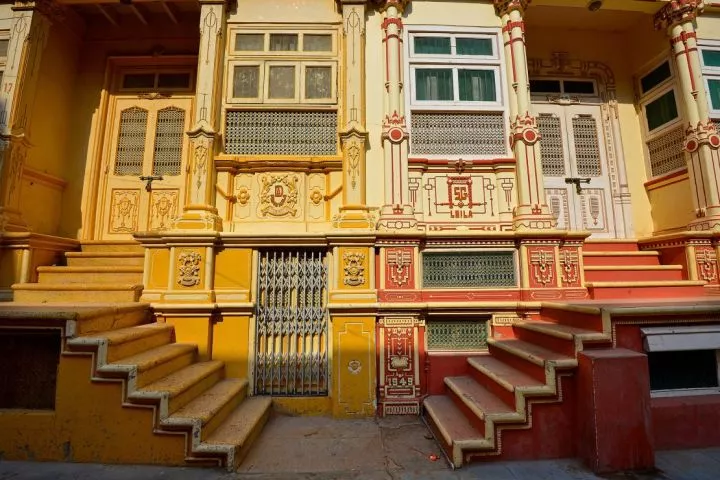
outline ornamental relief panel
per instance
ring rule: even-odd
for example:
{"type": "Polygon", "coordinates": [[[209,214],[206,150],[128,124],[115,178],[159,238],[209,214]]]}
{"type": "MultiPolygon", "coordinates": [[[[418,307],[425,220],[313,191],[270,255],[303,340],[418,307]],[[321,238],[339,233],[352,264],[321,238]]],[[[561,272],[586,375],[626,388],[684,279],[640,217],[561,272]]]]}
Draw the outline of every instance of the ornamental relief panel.
{"type": "Polygon", "coordinates": [[[343,284],[352,287],[362,286],[367,284],[366,275],[366,264],[367,257],[366,253],[354,250],[347,250],[342,253],[343,271],[343,284]]]}
{"type": "Polygon", "coordinates": [[[196,251],[188,250],[182,250],[178,256],[177,265],[177,281],[178,285],[185,287],[193,287],[200,284],[200,272],[202,260],[202,255],[196,251]]]}
{"type": "Polygon", "coordinates": [[[109,233],[132,233],[138,230],[139,207],[140,197],[140,189],[113,189],[111,197],[110,217],[108,228],[109,233]]]}
{"type": "Polygon", "coordinates": [[[148,222],[148,230],[153,231],[162,231],[170,228],[172,221],[178,216],[178,207],[179,189],[155,189],[151,191],[150,206],[150,216],[148,222]]]}

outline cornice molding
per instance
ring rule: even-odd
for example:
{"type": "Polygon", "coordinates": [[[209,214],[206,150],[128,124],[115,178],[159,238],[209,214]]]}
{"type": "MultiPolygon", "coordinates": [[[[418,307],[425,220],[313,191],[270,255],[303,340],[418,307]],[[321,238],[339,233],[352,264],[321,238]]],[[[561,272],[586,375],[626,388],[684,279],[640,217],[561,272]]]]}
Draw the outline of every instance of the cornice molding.
{"type": "Polygon", "coordinates": [[[503,16],[510,13],[515,10],[519,11],[521,15],[525,12],[532,0],[493,0],[494,5],[497,16],[503,16]]]}
{"type": "Polygon", "coordinates": [[[57,3],[52,0],[16,0],[11,8],[14,11],[34,11],[44,15],[51,20],[64,20],[67,12],[66,7],[57,3]]]}
{"type": "Polygon", "coordinates": [[[654,15],[654,25],[656,30],[666,29],[685,22],[693,22],[703,10],[705,6],[704,0],[671,0],[654,15]]]}

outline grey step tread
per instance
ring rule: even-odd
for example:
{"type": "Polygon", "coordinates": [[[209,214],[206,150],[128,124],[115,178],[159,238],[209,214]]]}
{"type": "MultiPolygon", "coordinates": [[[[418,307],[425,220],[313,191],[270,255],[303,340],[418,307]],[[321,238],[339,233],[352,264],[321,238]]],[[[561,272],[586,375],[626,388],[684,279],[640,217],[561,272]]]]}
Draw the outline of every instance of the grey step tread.
{"type": "Polygon", "coordinates": [[[602,281],[598,282],[586,282],[586,287],[603,288],[612,288],[615,287],[624,288],[663,287],[692,286],[702,286],[707,283],[703,281],[683,280],[666,280],[664,281],[628,281],[606,282],[602,281]]]}
{"type": "Polygon", "coordinates": [[[165,323],[150,323],[141,325],[104,332],[80,337],[81,338],[92,338],[105,339],[109,345],[116,345],[158,334],[169,333],[173,332],[173,326],[165,323]]]}
{"type": "Polygon", "coordinates": [[[97,273],[101,274],[118,273],[143,273],[143,266],[41,266],[37,268],[38,273],[64,273],[68,274],[79,273],[97,273]]]}
{"type": "Polygon", "coordinates": [[[141,290],[144,288],[142,284],[117,284],[95,283],[60,283],[56,284],[48,283],[24,283],[20,284],[15,284],[10,287],[14,290],[52,291],[124,291],[141,290]]]}
{"type": "Polygon", "coordinates": [[[212,387],[175,412],[162,422],[168,424],[177,424],[182,423],[186,419],[200,419],[203,425],[205,424],[230,401],[248,385],[247,379],[228,378],[220,381],[212,387]]]}
{"type": "Polygon", "coordinates": [[[144,386],[129,396],[134,397],[140,397],[149,392],[165,392],[171,398],[180,394],[187,390],[197,383],[216,372],[224,368],[224,363],[219,361],[208,361],[195,363],[161,379],[144,386]]]}
{"type": "Polygon", "coordinates": [[[138,372],[143,372],[153,368],[185,354],[197,351],[197,346],[194,344],[172,343],[153,348],[137,354],[122,358],[110,363],[110,365],[133,365],[137,367],[138,372]]]}
{"type": "Polygon", "coordinates": [[[484,436],[479,433],[469,422],[461,410],[455,404],[451,398],[445,395],[434,395],[426,398],[423,403],[426,413],[431,419],[437,429],[444,439],[447,445],[450,446],[459,441],[484,440],[484,436]]]}
{"type": "Polygon", "coordinates": [[[445,383],[460,400],[481,419],[485,419],[487,415],[515,413],[515,409],[510,407],[501,399],[481,385],[470,376],[460,376],[456,377],[447,377],[444,379],[445,383]]]}
{"type": "Polygon", "coordinates": [[[271,407],[272,403],[271,397],[262,396],[246,398],[208,438],[204,443],[211,445],[219,445],[242,446],[250,436],[257,425],[271,407]]]}
{"type": "Polygon", "coordinates": [[[105,257],[112,258],[140,258],[144,257],[144,252],[118,252],[110,251],[106,252],[92,251],[82,251],[78,252],[65,252],[65,257],[76,258],[101,258],[105,257]]]}
{"type": "Polygon", "coordinates": [[[594,330],[549,322],[535,321],[530,322],[520,322],[515,324],[516,327],[535,331],[559,338],[571,340],[576,336],[600,335],[602,333],[594,330]]]}
{"type": "Polygon", "coordinates": [[[540,387],[546,384],[505,363],[489,354],[469,358],[468,363],[474,368],[482,372],[491,378],[504,388],[512,392],[518,388],[527,387],[540,387]]]}
{"type": "Polygon", "coordinates": [[[583,256],[603,257],[610,256],[632,257],[633,256],[652,256],[659,257],[660,253],[657,251],[620,251],[583,251],[583,256]]]}
{"type": "Polygon", "coordinates": [[[684,269],[681,265],[630,265],[588,266],[587,265],[583,267],[585,271],[680,271],[684,269]]]}
{"type": "Polygon", "coordinates": [[[546,349],[535,344],[516,339],[502,340],[488,339],[488,343],[504,350],[539,366],[544,366],[545,362],[549,361],[561,364],[576,365],[576,359],[548,349],[546,349]]]}

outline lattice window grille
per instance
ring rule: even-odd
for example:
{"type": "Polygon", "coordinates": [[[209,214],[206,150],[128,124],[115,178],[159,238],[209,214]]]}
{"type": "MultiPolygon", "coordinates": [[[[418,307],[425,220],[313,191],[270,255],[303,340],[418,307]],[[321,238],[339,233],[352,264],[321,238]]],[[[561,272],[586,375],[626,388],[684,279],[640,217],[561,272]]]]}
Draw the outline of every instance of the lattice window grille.
{"type": "Polygon", "coordinates": [[[146,110],[136,107],[132,107],[121,112],[115,163],[114,170],[114,174],[120,176],[138,176],[142,175],[147,127],[148,113],[146,110]]]}
{"type": "Polygon", "coordinates": [[[579,176],[590,177],[596,177],[602,175],[602,163],[598,135],[597,121],[594,117],[587,115],[572,118],[574,148],[575,146],[575,158],[577,173],[579,176]]]}
{"type": "Polygon", "coordinates": [[[564,142],[561,126],[561,121],[559,117],[552,115],[539,115],[537,118],[538,128],[542,138],[540,145],[542,171],[544,176],[557,177],[562,177],[566,175],[565,163],[564,142]]]}
{"type": "Polygon", "coordinates": [[[233,110],[226,113],[226,137],[225,150],[226,154],[249,155],[337,155],[337,133],[338,119],[336,111],[258,111],[233,110]]]}
{"type": "Polygon", "coordinates": [[[686,163],[683,150],[684,138],[684,130],[682,126],[657,137],[647,143],[649,155],[652,176],[659,176],[678,169],[686,167],[686,163]]]}
{"type": "Polygon", "coordinates": [[[427,345],[429,351],[474,351],[487,349],[487,321],[427,321],[427,345]]]}
{"type": "Polygon", "coordinates": [[[328,331],[327,288],[328,276],[326,254],[320,251],[306,250],[270,250],[259,252],[258,279],[258,296],[256,310],[256,338],[254,372],[255,393],[262,395],[302,396],[328,395],[328,331]]]}
{"type": "Polygon", "coordinates": [[[153,162],[153,175],[158,175],[175,176],[180,174],[182,159],[182,153],[185,119],[185,110],[173,107],[169,107],[158,112],[153,162]]]}
{"type": "Polygon", "coordinates": [[[424,252],[423,257],[423,288],[480,288],[517,286],[515,258],[514,251],[490,251],[488,252],[424,252]]]}
{"type": "Polygon", "coordinates": [[[412,153],[418,155],[506,155],[506,144],[505,121],[502,113],[489,112],[471,113],[457,113],[413,112],[411,119],[411,131],[410,140],[412,153]]]}

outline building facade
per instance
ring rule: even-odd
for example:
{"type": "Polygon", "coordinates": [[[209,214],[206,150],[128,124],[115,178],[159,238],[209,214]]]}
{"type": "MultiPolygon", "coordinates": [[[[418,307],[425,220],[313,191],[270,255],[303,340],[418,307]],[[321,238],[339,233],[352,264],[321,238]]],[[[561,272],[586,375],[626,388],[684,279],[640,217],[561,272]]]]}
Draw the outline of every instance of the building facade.
{"type": "MultiPolygon", "coordinates": [[[[0,440],[0,449],[10,458],[68,459],[63,446],[73,444],[74,460],[169,463],[214,462],[233,467],[261,428],[270,408],[300,414],[330,414],[340,417],[422,414],[453,465],[479,460],[582,456],[596,471],[652,467],[655,449],[718,445],[719,398],[720,294],[720,4],[698,0],[486,0],[448,1],[398,0],[152,1],[25,0],[0,5],[0,60],[4,66],[0,94],[0,297],[8,302],[0,317],[0,341],[32,358],[37,372],[56,372],[52,381],[26,390],[25,374],[6,375],[0,425],[11,433],[0,440]],[[104,425],[103,434],[78,419],[87,416],[104,425]],[[47,413],[29,417],[19,409],[47,413]]],[[[18,372],[29,362],[8,353],[3,359],[18,372]]]]}

